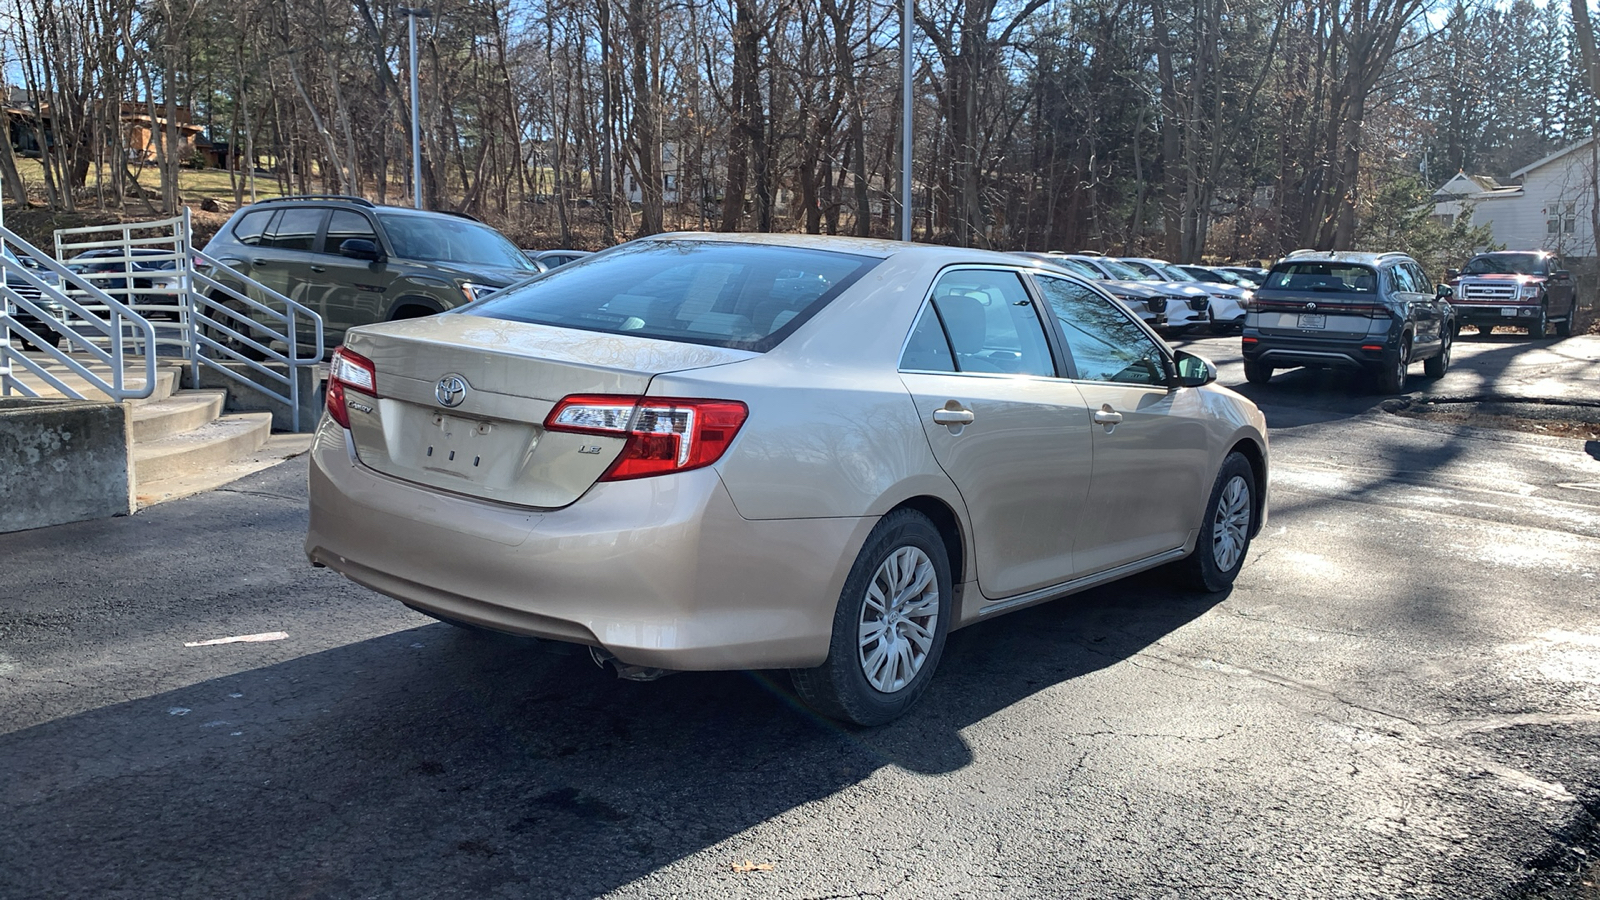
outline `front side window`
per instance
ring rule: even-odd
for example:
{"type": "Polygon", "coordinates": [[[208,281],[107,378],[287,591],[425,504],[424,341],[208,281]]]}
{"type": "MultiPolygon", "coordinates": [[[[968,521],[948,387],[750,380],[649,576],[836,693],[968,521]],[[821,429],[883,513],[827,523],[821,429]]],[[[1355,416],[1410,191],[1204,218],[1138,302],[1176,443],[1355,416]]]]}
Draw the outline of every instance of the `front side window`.
{"type": "Polygon", "coordinates": [[[362,214],[347,210],[334,210],[327,228],[324,244],[324,252],[337,255],[344,241],[352,239],[361,239],[377,243],[377,236],[369,220],[362,214]]]}
{"type": "Polygon", "coordinates": [[[962,269],[944,273],[935,284],[932,300],[947,333],[958,371],[965,372],[1054,376],[1056,372],[1042,324],[1019,274],[1013,271],[982,269],[962,269]]]}
{"type": "Polygon", "coordinates": [[[1165,356],[1155,341],[1111,301],[1085,285],[1044,275],[1035,275],[1036,280],[1058,322],[1080,380],[1166,387],[1167,371],[1165,356]]]}
{"type": "Polygon", "coordinates": [[[551,269],[545,275],[459,309],[461,313],[531,323],[759,351],[769,350],[880,261],[874,258],[829,251],[714,241],[640,241],[620,246],[580,264],[551,269]]]}

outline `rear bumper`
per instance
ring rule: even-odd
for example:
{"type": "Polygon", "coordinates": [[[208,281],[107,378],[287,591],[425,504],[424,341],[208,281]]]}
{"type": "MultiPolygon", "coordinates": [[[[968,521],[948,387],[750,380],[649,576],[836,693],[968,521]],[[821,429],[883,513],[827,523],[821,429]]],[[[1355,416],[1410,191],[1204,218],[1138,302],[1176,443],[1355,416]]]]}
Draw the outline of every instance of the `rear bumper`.
{"type": "Polygon", "coordinates": [[[1356,341],[1274,336],[1261,336],[1253,343],[1247,341],[1243,345],[1243,356],[1245,360],[1272,366],[1276,368],[1315,367],[1354,370],[1372,370],[1380,368],[1390,352],[1387,342],[1372,338],[1356,341]]]}
{"type": "Polygon", "coordinates": [[[414,607],[497,630],[605,648],[625,664],[681,670],[745,669],[816,666],[826,658],[836,603],[851,564],[875,521],[871,517],[756,521],[740,518],[714,469],[705,469],[657,478],[598,484],[567,508],[541,511],[481,501],[428,489],[376,473],[351,459],[342,429],[325,419],[312,446],[310,466],[310,523],[305,548],[309,559],[414,607]]]}

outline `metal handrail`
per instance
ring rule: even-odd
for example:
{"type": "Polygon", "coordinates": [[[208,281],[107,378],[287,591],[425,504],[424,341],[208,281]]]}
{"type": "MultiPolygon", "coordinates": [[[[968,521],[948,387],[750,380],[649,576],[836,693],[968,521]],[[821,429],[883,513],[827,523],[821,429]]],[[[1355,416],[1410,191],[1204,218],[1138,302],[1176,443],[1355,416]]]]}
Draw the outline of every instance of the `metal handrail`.
{"type": "Polygon", "coordinates": [[[289,405],[294,431],[300,431],[300,390],[296,369],[319,365],[325,356],[325,338],[322,318],[315,311],[274,290],[233,271],[221,261],[199,250],[191,250],[194,261],[247,283],[243,292],[194,266],[187,273],[192,280],[185,293],[185,317],[193,346],[190,361],[196,383],[200,366],[207,366],[242,384],[248,385],[289,405]],[[233,371],[213,356],[223,356],[287,387],[287,393],[278,393],[233,371]],[[215,339],[214,334],[239,342],[264,359],[253,359],[245,351],[215,339]],[[301,324],[309,327],[310,341],[302,357],[301,324]],[[245,291],[263,294],[272,304],[260,302],[245,291]],[[288,374],[281,374],[268,365],[268,361],[284,366],[288,374]],[[272,345],[283,343],[288,352],[280,352],[272,345]],[[273,329],[266,322],[280,323],[282,331],[273,329]],[[233,304],[213,298],[219,292],[233,304]],[[199,352],[202,347],[210,349],[212,356],[199,352]]]}
{"type": "Polygon", "coordinates": [[[144,382],[141,388],[127,387],[125,332],[129,332],[134,347],[152,348],[156,337],[151,323],[136,311],[76,274],[8,229],[0,225],[0,245],[10,244],[37,264],[57,275],[60,280],[55,286],[34,275],[26,266],[0,255],[0,299],[4,300],[7,314],[0,318],[0,394],[7,397],[14,391],[33,398],[39,394],[16,377],[19,366],[73,400],[86,397],[30,357],[11,349],[10,337],[14,333],[113,401],[149,397],[156,388],[156,358],[153,352],[136,352],[132,355],[143,357],[144,382]],[[59,334],[69,350],[53,346],[37,332],[18,321],[12,313],[16,308],[28,313],[44,327],[59,334]],[[102,378],[70,355],[74,348],[111,367],[111,381],[102,378]],[[75,322],[71,325],[56,318],[44,307],[46,298],[60,305],[75,322]],[[13,278],[39,292],[39,300],[32,300],[9,287],[13,278]],[[94,302],[92,308],[69,296],[69,290],[80,291],[94,302]],[[102,349],[94,340],[107,339],[111,349],[102,349]],[[84,327],[99,335],[85,335],[84,327]]]}

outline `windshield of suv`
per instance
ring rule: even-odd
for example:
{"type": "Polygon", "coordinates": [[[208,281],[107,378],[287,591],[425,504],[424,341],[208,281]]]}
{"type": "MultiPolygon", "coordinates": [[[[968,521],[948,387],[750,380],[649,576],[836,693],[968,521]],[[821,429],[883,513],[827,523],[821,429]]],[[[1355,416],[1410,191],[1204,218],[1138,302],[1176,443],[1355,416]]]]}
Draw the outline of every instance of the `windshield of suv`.
{"type": "Polygon", "coordinates": [[[1132,267],[1118,260],[1107,258],[1097,258],[1091,265],[1097,264],[1109,272],[1112,279],[1126,281],[1136,281],[1147,280],[1147,277],[1132,267]]]}
{"type": "Polygon", "coordinates": [[[757,351],[769,350],[876,264],[878,259],[836,252],[765,245],[703,241],[645,241],[623,245],[576,265],[552,269],[540,278],[520,283],[458,310],[461,314],[757,351]]]}
{"type": "Polygon", "coordinates": [[[1264,286],[1268,289],[1280,289],[1335,292],[1377,293],[1377,277],[1375,271],[1367,266],[1338,262],[1304,262],[1280,264],[1271,271],[1264,286]]]}
{"type": "Polygon", "coordinates": [[[395,257],[406,259],[466,265],[481,265],[520,270],[535,273],[539,270],[514,244],[493,229],[470,221],[441,216],[426,216],[380,213],[379,217],[389,238],[395,257]]]}
{"type": "Polygon", "coordinates": [[[1197,282],[1201,280],[1190,273],[1177,266],[1171,265],[1154,266],[1158,273],[1169,276],[1168,280],[1176,282],[1197,282]]]}
{"type": "Polygon", "coordinates": [[[1547,265],[1548,258],[1541,254],[1531,253],[1510,253],[1478,256],[1472,259],[1463,267],[1462,274],[1469,275],[1505,274],[1505,273],[1544,275],[1548,274],[1547,265]]]}

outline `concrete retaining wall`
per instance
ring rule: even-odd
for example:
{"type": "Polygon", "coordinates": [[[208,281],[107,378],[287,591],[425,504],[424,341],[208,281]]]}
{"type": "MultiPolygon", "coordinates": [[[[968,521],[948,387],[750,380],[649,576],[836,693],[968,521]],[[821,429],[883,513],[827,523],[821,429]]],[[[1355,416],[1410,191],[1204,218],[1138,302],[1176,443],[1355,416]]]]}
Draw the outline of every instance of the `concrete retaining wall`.
{"type": "Polygon", "coordinates": [[[110,402],[0,398],[0,533],[133,513],[135,508],[132,488],[131,413],[128,406],[110,402]]]}
{"type": "MultiPolygon", "coordinates": [[[[182,387],[189,388],[225,389],[228,393],[224,412],[268,411],[273,415],[272,430],[279,433],[295,431],[292,413],[286,404],[277,401],[241,382],[265,384],[273,391],[287,393],[287,387],[245,364],[225,363],[233,377],[206,365],[199,366],[200,381],[194,385],[189,366],[182,370],[182,387]]],[[[301,412],[299,426],[300,433],[314,432],[323,409],[320,368],[306,367],[295,370],[299,378],[301,412]]]]}

